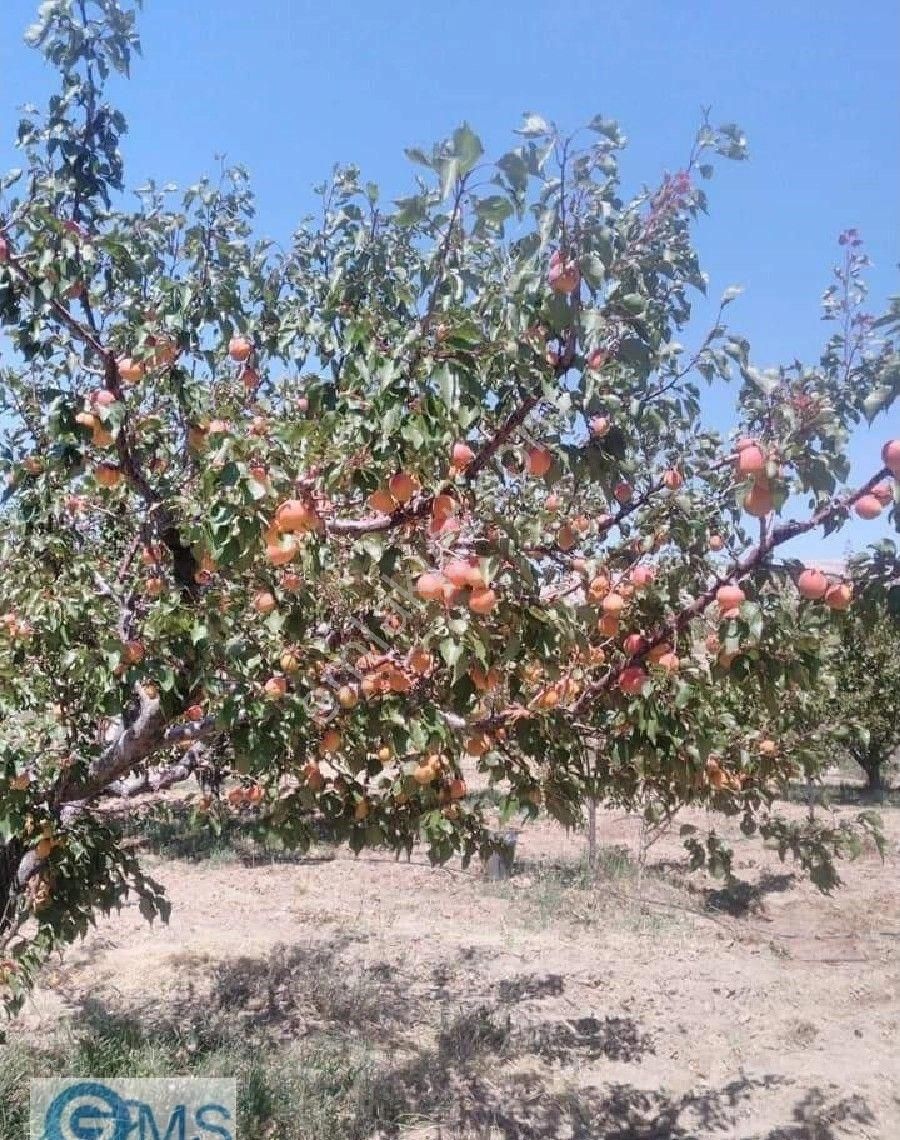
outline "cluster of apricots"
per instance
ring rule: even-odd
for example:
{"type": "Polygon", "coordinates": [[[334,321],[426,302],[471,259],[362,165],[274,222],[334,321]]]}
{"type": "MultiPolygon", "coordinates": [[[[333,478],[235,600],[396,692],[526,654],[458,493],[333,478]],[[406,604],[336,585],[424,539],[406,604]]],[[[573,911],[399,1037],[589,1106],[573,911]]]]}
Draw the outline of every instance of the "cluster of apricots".
{"type": "Polygon", "coordinates": [[[623,614],[631,598],[649,587],[654,580],[655,572],[651,566],[640,564],[631,568],[626,574],[611,579],[606,573],[600,572],[589,580],[586,590],[586,597],[589,602],[599,606],[602,612],[597,625],[598,630],[604,637],[614,637],[619,633],[623,614]]]}
{"type": "Polygon", "coordinates": [[[442,570],[424,572],[416,579],[415,592],[423,600],[429,602],[440,602],[447,606],[464,603],[475,615],[486,616],[493,612],[499,601],[497,594],[486,581],[478,559],[453,557],[447,561],[442,570]]]}
{"type": "Polygon", "coordinates": [[[34,628],[28,621],[20,617],[13,611],[8,611],[0,616],[0,633],[5,633],[12,641],[26,641],[34,634],[34,628]]]}
{"type": "Polygon", "coordinates": [[[737,457],[735,463],[737,477],[742,481],[750,480],[750,486],[744,497],[743,506],[747,513],[758,518],[765,518],[774,508],[774,495],[768,472],[769,458],[755,438],[743,437],[736,442],[737,457]]]}
{"type": "Polygon", "coordinates": [[[380,488],[370,495],[368,501],[370,507],[378,513],[388,515],[410,502],[420,488],[419,480],[402,470],[393,474],[386,485],[380,488]]]}
{"type": "MultiPolygon", "coordinates": [[[[230,790],[227,796],[228,803],[233,807],[252,806],[257,806],[264,800],[265,796],[264,790],[259,784],[253,783],[245,786],[241,785],[230,790]]],[[[200,805],[201,809],[208,809],[212,804],[212,797],[204,797],[200,805]]]]}
{"type": "Polygon", "coordinates": [[[815,601],[823,601],[831,610],[844,610],[849,607],[853,597],[851,584],[843,581],[833,581],[817,568],[806,568],[800,574],[796,583],[798,591],[804,599],[815,601]]]}
{"type": "Polygon", "coordinates": [[[229,356],[235,362],[241,366],[240,375],[241,382],[246,390],[251,393],[256,391],[260,383],[260,376],[252,362],[254,354],[254,345],[250,339],[240,334],[231,338],[228,347],[229,356]]]}
{"type": "MultiPolygon", "coordinates": [[[[774,496],[769,474],[771,464],[777,459],[773,452],[766,453],[758,441],[749,437],[743,437],[736,442],[736,473],[741,481],[750,480],[750,487],[744,496],[743,505],[747,513],[760,518],[766,517],[774,508],[774,496]]],[[[871,491],[857,499],[853,508],[858,517],[867,520],[876,519],[893,498],[894,492],[890,482],[885,480],[873,487],[871,491]]],[[[893,439],[884,444],[881,455],[885,466],[896,479],[900,479],[900,439],[893,439]]]]}
{"type": "MultiPolygon", "coordinates": [[[[466,783],[443,753],[431,752],[407,761],[397,757],[389,745],[383,744],[374,749],[373,756],[383,768],[400,764],[397,774],[387,782],[382,799],[369,786],[353,805],[353,820],[360,824],[368,818],[380,800],[401,807],[410,802],[410,793],[432,794],[448,816],[459,810],[454,806],[467,795],[466,783]]],[[[319,749],[319,758],[305,762],[299,773],[302,784],[317,795],[330,784],[339,795],[348,796],[353,792],[346,776],[333,766],[329,758],[341,748],[342,739],[337,729],[329,729],[323,736],[319,749]]]]}
{"type": "Polygon", "coordinates": [[[108,412],[117,402],[117,398],[113,392],[105,388],[92,390],[85,398],[83,410],[75,415],[76,423],[91,433],[93,447],[104,449],[114,445],[114,437],[106,425],[106,419],[108,412]]]}
{"type": "MultiPolygon", "coordinates": [[[[854,505],[854,510],[859,517],[866,520],[871,520],[876,518],[881,514],[882,510],[890,504],[894,496],[894,490],[889,481],[883,480],[872,488],[870,492],[860,497],[854,505]]],[[[894,439],[885,443],[882,449],[881,456],[884,464],[896,480],[900,480],[900,439],[894,439]]]]}
{"type": "Polygon", "coordinates": [[[298,551],[302,536],[311,533],[321,533],[324,528],[324,521],[314,501],[310,498],[292,498],[283,501],[275,511],[274,517],[265,534],[265,552],[267,560],[274,566],[284,566],[294,558],[298,551]]]}

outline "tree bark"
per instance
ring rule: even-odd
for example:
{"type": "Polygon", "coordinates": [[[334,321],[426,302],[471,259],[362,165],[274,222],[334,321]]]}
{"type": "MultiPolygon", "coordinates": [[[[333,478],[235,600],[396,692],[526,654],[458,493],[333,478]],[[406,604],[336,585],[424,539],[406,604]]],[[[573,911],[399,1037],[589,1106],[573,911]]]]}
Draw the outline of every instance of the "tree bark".
{"type": "Polygon", "coordinates": [[[866,776],[867,782],[867,791],[874,793],[881,793],[886,789],[885,774],[886,758],[881,749],[872,747],[864,752],[854,754],[854,758],[866,776]]]}
{"type": "MultiPolygon", "coordinates": [[[[197,724],[167,725],[158,699],[140,691],[141,706],[137,718],[117,736],[91,765],[85,779],[78,783],[64,784],[56,790],[55,805],[62,823],[68,823],[80,816],[92,801],[141,762],[168,745],[185,740],[199,741],[216,733],[215,718],[206,718],[197,724]]],[[[36,847],[20,854],[15,867],[12,890],[25,887],[30,879],[41,870],[47,859],[37,856],[36,847]]],[[[197,753],[192,749],[182,762],[166,769],[161,781],[162,788],[171,774],[174,782],[188,774],[185,767],[196,763],[197,753]]],[[[4,874],[0,869],[0,885],[4,874]]],[[[5,903],[1,894],[0,902],[5,903]]]]}
{"type": "Polygon", "coordinates": [[[155,793],[166,789],[190,777],[201,760],[204,752],[203,745],[198,743],[186,752],[181,761],[129,778],[122,778],[111,783],[103,790],[108,794],[125,798],[131,798],[144,793],[155,793]]]}
{"type": "Polygon", "coordinates": [[[23,852],[22,843],[14,838],[0,845],[0,935],[7,929],[12,919],[13,896],[18,884],[18,874],[23,852]]]}
{"type": "Polygon", "coordinates": [[[588,799],[587,808],[587,822],[588,864],[589,868],[592,872],[596,870],[597,848],[597,834],[596,830],[597,814],[597,800],[592,797],[588,799]]]}

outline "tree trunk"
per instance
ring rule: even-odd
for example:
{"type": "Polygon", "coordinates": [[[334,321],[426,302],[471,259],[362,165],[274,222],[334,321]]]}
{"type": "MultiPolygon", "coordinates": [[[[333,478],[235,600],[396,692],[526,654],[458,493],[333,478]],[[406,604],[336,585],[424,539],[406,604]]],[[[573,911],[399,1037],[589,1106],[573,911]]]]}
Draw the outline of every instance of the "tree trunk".
{"type": "Polygon", "coordinates": [[[587,822],[588,864],[589,868],[592,872],[596,870],[597,848],[597,833],[596,829],[597,813],[597,801],[593,798],[589,798],[587,802],[587,822]]]}
{"type": "Polygon", "coordinates": [[[13,897],[18,885],[18,874],[21,861],[22,851],[21,843],[17,839],[13,839],[8,842],[0,844],[0,938],[8,927],[12,919],[14,902],[13,897]]]}
{"type": "Polygon", "coordinates": [[[510,878],[513,872],[517,834],[515,830],[508,830],[504,832],[496,832],[494,838],[500,842],[500,850],[489,856],[485,864],[485,877],[490,881],[504,880],[510,878]]]}
{"type": "Polygon", "coordinates": [[[878,794],[883,793],[886,787],[884,776],[885,763],[883,754],[880,749],[871,748],[865,752],[855,755],[855,759],[867,777],[867,791],[878,794]]]}

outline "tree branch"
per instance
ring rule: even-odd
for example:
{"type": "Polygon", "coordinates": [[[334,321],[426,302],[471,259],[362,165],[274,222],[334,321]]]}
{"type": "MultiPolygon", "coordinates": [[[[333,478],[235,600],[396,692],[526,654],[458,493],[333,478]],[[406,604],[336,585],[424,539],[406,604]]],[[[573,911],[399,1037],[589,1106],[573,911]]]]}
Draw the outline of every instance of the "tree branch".
{"type": "Polygon", "coordinates": [[[189,749],[179,761],[158,768],[152,773],[147,773],[128,779],[122,779],[113,782],[106,787],[105,792],[124,798],[131,798],[144,793],[157,793],[175,785],[191,776],[202,759],[205,749],[199,743],[189,749]]]}
{"type": "MultiPolygon", "coordinates": [[[[174,574],[183,598],[189,602],[195,601],[200,594],[195,578],[198,566],[192,551],[184,544],[172,513],[144,475],[135,457],[128,430],[129,424],[125,419],[116,440],[117,453],[121,470],[138,494],[151,509],[151,516],[160,539],[172,554],[174,574]]],[[[95,352],[102,361],[105,385],[120,400],[124,400],[115,352],[105,347],[91,329],[78,320],[58,299],[51,299],[48,304],[57,321],[65,327],[80,341],[95,352]]],[[[9,254],[8,263],[15,278],[31,287],[34,283],[30,273],[19,257],[9,254]]]]}
{"type": "Polygon", "coordinates": [[[761,565],[773,549],[821,525],[830,518],[849,509],[888,474],[887,469],[881,469],[854,492],[831,501],[805,521],[791,520],[771,529],[769,534],[724,572],[715,577],[711,585],[688,606],[659,626],[655,632],[645,639],[640,650],[609,670],[595,685],[586,686],[572,710],[575,715],[581,712],[592,698],[610,689],[627,667],[643,661],[653,648],[667,641],[705,611],[715,599],[719,588],[729,582],[739,580],[761,565]]]}

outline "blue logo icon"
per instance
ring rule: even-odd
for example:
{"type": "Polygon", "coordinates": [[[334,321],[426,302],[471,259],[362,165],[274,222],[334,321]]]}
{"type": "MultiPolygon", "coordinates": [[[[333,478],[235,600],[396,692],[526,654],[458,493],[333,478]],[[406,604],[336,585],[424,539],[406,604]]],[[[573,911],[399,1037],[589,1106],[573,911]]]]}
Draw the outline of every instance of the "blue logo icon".
{"type": "Polygon", "coordinates": [[[131,1127],[131,1116],[128,1105],[119,1095],[106,1085],[96,1082],[89,1081],[73,1084],[57,1095],[48,1108],[45,1120],[44,1140],[126,1140],[131,1127]]]}
{"type": "Polygon", "coordinates": [[[137,1080],[35,1080],[31,1087],[31,1135],[34,1140],[235,1140],[236,1114],[236,1087],[234,1080],[172,1078],[137,1080]]]}

